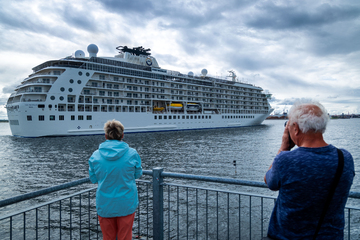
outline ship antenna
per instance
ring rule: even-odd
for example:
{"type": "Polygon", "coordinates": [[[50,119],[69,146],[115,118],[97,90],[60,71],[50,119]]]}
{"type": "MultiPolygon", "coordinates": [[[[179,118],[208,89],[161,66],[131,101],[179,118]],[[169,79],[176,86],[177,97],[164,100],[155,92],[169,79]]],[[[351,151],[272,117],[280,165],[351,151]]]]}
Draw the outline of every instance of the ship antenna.
{"type": "Polygon", "coordinates": [[[227,77],[231,77],[233,79],[231,80],[235,82],[236,81],[236,77],[237,77],[234,71],[233,70],[229,70],[231,71],[227,71],[231,74],[227,77]]]}

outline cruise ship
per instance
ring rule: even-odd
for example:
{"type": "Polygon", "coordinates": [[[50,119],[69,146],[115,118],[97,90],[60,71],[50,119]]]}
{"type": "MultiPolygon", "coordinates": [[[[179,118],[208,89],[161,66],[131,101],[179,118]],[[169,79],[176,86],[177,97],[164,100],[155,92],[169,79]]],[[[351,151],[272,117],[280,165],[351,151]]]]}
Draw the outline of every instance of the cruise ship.
{"type": "Polygon", "coordinates": [[[94,43],[87,46],[88,56],[82,50],[78,50],[70,56],[57,60],[47,61],[33,68],[32,74],[25,78],[9,97],[6,106],[11,131],[14,136],[24,137],[95,135],[104,134],[103,127],[106,121],[114,119],[119,120],[125,127],[125,133],[152,132],[238,127],[260,125],[273,110],[267,100],[272,96],[260,87],[239,81],[236,76],[234,71],[229,71],[229,78],[226,79],[208,76],[205,68],[198,76],[193,73],[183,74],[177,71],[166,70],[159,67],[157,60],[150,54],[150,50],[142,47],[134,47],[120,46],[115,48],[120,52],[113,57],[98,57],[98,48],[94,43]]]}

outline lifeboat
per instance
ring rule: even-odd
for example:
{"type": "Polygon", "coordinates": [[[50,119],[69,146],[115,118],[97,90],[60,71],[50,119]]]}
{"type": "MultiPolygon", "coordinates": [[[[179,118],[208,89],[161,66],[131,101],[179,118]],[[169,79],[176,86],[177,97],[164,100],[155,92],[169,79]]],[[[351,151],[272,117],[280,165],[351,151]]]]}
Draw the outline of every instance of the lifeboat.
{"type": "Polygon", "coordinates": [[[187,103],[187,111],[199,111],[201,107],[199,104],[195,103],[187,103]]]}
{"type": "Polygon", "coordinates": [[[164,110],[164,107],[158,107],[157,106],[153,107],[154,112],[155,111],[159,111],[160,112],[164,110]]]}
{"type": "Polygon", "coordinates": [[[170,103],[172,104],[167,104],[167,107],[172,110],[181,110],[183,108],[183,104],[179,103],[170,103]]]}

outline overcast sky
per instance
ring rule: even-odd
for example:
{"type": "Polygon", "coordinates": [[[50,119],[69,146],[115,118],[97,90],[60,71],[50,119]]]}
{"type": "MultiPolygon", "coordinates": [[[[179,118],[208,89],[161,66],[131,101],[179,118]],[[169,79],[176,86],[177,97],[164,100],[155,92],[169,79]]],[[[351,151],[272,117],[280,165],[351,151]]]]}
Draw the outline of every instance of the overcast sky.
{"type": "Polygon", "coordinates": [[[20,0],[12,1],[0,0],[0,119],[6,118],[5,104],[14,87],[32,72],[33,67],[45,61],[62,58],[73,54],[77,50],[82,50],[88,55],[86,49],[89,44],[94,43],[99,47],[98,56],[114,56],[117,52],[116,47],[120,45],[131,47],[141,46],[151,48],[151,52],[162,68],[179,71],[183,73],[194,72],[197,76],[204,67],[211,76],[227,76],[229,70],[234,70],[240,80],[259,86],[273,94],[271,104],[278,113],[290,107],[295,100],[303,98],[318,100],[323,103],[330,113],[360,113],[360,0],[330,0],[326,1],[302,0],[288,0],[266,1],[258,0],[194,1],[90,0],[65,1],[61,0],[20,0]]]}

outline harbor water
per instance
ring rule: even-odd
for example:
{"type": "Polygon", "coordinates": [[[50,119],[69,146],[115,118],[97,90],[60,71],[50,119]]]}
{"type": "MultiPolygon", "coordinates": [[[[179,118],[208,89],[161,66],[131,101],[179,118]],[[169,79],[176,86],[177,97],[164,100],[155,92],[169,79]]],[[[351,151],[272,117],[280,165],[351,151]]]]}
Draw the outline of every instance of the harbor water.
{"type": "MultiPolygon", "coordinates": [[[[285,120],[266,120],[259,126],[238,128],[164,132],[125,134],[124,141],[137,150],[141,156],[143,169],[150,170],[155,167],[163,167],[164,171],[242,179],[256,181],[263,181],[263,177],[276,154],[280,145],[285,120]],[[236,160],[236,170],[234,164],[236,160]]],[[[30,138],[19,138],[11,136],[10,128],[8,123],[0,123],[0,187],[1,191],[0,200],[48,187],[76,180],[81,178],[88,177],[88,160],[91,155],[105,139],[103,135],[93,136],[30,138]]],[[[360,177],[358,171],[360,167],[360,151],[359,146],[360,119],[339,119],[330,121],[324,137],[326,142],[340,148],[345,148],[354,156],[356,174],[351,191],[360,191],[360,177]]]]}

